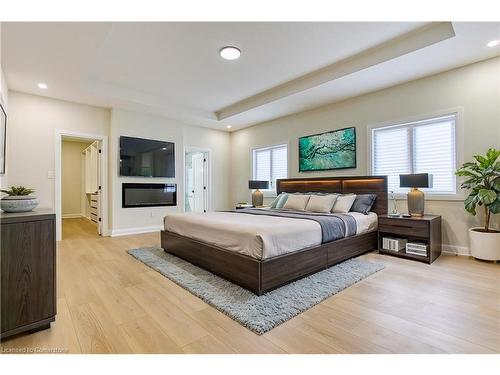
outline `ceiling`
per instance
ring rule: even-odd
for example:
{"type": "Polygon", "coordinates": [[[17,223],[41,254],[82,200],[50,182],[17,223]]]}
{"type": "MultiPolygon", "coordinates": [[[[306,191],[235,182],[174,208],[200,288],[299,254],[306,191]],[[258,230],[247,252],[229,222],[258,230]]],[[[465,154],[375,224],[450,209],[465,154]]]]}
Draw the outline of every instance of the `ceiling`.
{"type": "Polygon", "coordinates": [[[463,23],[383,22],[314,22],[222,23],[217,22],[183,23],[162,22],[140,23],[109,23],[87,22],[63,23],[3,22],[2,27],[2,66],[10,89],[55,98],[106,107],[116,107],[165,116],[190,124],[226,130],[228,124],[233,130],[355,96],[500,55],[500,47],[488,48],[485,43],[500,38],[500,23],[467,22],[463,23]],[[239,60],[230,61],[221,59],[218,50],[225,45],[235,45],[243,51],[239,60]],[[37,87],[38,82],[45,82],[49,88],[43,91],[37,87]]]}

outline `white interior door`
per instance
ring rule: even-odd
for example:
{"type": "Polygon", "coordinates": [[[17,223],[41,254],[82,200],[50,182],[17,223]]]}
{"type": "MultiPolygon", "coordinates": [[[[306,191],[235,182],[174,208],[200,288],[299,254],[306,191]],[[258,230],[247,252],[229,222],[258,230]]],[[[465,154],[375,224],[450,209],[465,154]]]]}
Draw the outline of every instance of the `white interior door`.
{"type": "Polygon", "coordinates": [[[88,218],[96,224],[98,234],[101,235],[102,231],[102,213],[101,178],[101,146],[99,141],[94,141],[85,151],[85,191],[88,201],[89,214],[88,218]]]}
{"type": "Polygon", "coordinates": [[[205,181],[205,159],[203,153],[197,153],[192,155],[192,175],[193,179],[192,184],[192,212],[206,212],[205,203],[205,192],[206,188],[205,181]]]}
{"type": "Polygon", "coordinates": [[[102,186],[101,177],[101,155],[102,157],[101,150],[101,142],[97,141],[95,142],[96,148],[96,159],[95,172],[96,184],[95,189],[96,187],[97,203],[97,214],[98,212],[97,228],[98,234],[101,235],[102,233],[102,203],[101,205],[102,199],[102,193],[101,184],[102,186]]]}

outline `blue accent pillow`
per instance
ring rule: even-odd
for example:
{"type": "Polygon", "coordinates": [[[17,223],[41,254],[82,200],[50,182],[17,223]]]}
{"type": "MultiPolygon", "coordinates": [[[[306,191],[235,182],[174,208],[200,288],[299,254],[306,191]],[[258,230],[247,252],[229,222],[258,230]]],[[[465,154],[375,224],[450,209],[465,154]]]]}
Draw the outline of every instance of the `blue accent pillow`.
{"type": "Polygon", "coordinates": [[[273,201],[270,206],[270,208],[277,208],[277,205],[282,197],[284,193],[282,193],[278,195],[273,201]]]}
{"type": "Polygon", "coordinates": [[[367,215],[370,211],[376,199],[376,194],[358,194],[350,209],[351,212],[359,212],[364,214],[367,215]]]}
{"type": "Polygon", "coordinates": [[[278,209],[282,209],[283,208],[285,204],[288,199],[288,193],[281,193],[280,195],[280,199],[277,203],[276,207],[274,208],[278,209]]]}

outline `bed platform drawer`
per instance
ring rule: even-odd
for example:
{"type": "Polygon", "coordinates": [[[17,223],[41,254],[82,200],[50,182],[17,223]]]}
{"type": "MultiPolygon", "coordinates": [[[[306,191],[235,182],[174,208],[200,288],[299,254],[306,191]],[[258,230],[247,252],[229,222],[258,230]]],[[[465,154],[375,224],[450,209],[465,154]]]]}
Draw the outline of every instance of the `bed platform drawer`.
{"type": "Polygon", "coordinates": [[[395,223],[394,220],[386,220],[380,217],[378,227],[379,232],[385,232],[407,236],[423,237],[427,237],[428,233],[428,222],[424,221],[412,220],[409,222],[401,221],[401,223],[395,223]]]}
{"type": "Polygon", "coordinates": [[[265,291],[273,289],[289,282],[314,273],[327,267],[327,254],[324,248],[318,248],[302,250],[293,254],[271,258],[267,260],[262,261],[262,274],[261,289],[265,291]]]}
{"type": "Polygon", "coordinates": [[[327,251],[328,257],[328,265],[329,267],[352,257],[360,255],[369,251],[375,250],[377,247],[377,232],[375,231],[358,235],[353,237],[349,237],[328,243],[328,247],[327,251]]]}
{"type": "Polygon", "coordinates": [[[255,259],[231,252],[213,245],[209,245],[191,238],[184,237],[171,232],[161,231],[161,241],[162,247],[165,251],[207,270],[252,291],[253,292],[259,294],[260,290],[260,262],[255,259]]]}

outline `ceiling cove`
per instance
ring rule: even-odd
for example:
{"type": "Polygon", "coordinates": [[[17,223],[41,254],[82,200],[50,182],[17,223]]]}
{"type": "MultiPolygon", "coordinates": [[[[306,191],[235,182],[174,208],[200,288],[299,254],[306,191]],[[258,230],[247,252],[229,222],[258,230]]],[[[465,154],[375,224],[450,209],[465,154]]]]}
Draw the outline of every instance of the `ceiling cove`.
{"type": "Polygon", "coordinates": [[[451,22],[439,22],[426,25],[363,51],[359,53],[327,66],[257,94],[218,110],[214,113],[218,120],[223,120],[261,106],[298,93],[376,65],[399,57],[429,46],[447,39],[455,37],[455,33],[451,22]]]}

